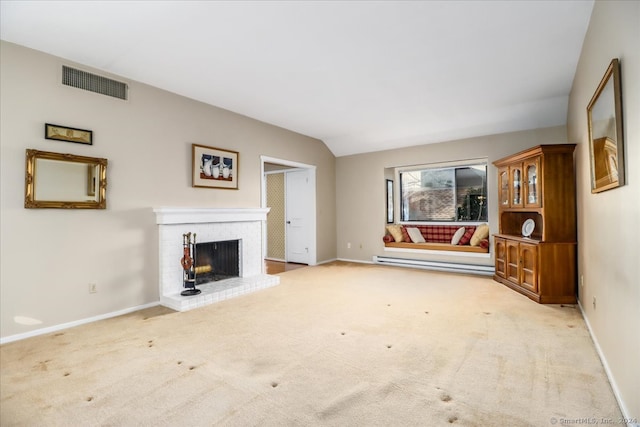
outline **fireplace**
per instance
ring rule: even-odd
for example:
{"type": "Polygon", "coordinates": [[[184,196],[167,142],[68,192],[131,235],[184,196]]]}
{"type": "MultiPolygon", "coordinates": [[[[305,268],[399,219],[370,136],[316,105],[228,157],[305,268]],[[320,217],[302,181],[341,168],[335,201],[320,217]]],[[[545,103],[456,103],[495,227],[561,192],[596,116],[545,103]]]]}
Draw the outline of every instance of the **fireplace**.
{"type": "Polygon", "coordinates": [[[264,263],[263,236],[268,209],[221,209],[199,208],[154,208],[158,228],[159,260],[159,291],[161,304],[178,311],[184,311],[203,306],[279,284],[279,277],[265,274],[264,263]],[[225,258],[229,257],[229,252],[235,252],[237,259],[236,263],[238,271],[233,277],[222,277],[223,271],[219,271],[220,277],[216,280],[215,265],[198,260],[198,254],[201,250],[200,245],[196,247],[196,266],[205,267],[200,269],[201,273],[208,269],[209,264],[215,279],[195,285],[203,292],[194,296],[180,296],[183,286],[183,267],[180,261],[183,254],[182,235],[189,232],[196,233],[198,242],[225,245],[221,242],[237,241],[237,250],[224,248],[225,258]]]}
{"type": "Polygon", "coordinates": [[[240,259],[239,255],[240,239],[233,240],[198,243],[196,245],[195,269],[196,275],[196,285],[237,277],[240,277],[240,259]]]}

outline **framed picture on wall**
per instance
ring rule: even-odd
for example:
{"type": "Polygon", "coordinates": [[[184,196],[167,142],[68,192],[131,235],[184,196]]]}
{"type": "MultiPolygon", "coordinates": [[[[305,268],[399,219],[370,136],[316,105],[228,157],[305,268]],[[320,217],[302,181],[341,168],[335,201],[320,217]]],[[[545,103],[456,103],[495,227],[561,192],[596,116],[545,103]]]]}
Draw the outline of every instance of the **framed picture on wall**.
{"type": "Polygon", "coordinates": [[[239,157],[239,152],[195,144],[192,144],[192,168],[193,172],[192,183],[193,187],[219,188],[222,189],[238,189],[239,157]]]}
{"type": "Polygon", "coordinates": [[[80,129],[45,123],[45,139],[55,140],[92,145],[93,143],[93,132],[89,130],[80,129]]]}
{"type": "Polygon", "coordinates": [[[386,199],[387,223],[394,223],[394,210],[393,187],[393,180],[386,179],[386,199]]]}

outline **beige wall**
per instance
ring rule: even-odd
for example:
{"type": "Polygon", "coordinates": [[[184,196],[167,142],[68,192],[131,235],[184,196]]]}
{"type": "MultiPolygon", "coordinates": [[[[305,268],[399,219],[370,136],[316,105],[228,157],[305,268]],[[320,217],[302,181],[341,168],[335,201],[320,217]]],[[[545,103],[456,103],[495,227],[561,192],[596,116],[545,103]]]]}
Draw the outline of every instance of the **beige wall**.
{"type": "Polygon", "coordinates": [[[1,192],[1,336],[5,337],[83,319],[158,301],[158,234],[152,207],[261,207],[261,155],[317,166],[317,258],[319,262],[335,258],[335,158],[321,141],[129,80],[130,100],[123,101],[59,84],[62,64],[74,65],[60,59],[3,41],[0,46],[1,192]],[[57,210],[24,209],[25,148],[108,158],[108,210],[57,210]],[[239,191],[191,188],[191,143],[231,149],[240,152],[239,191]],[[94,146],[44,140],[44,122],[94,130],[94,146]],[[41,321],[34,326],[15,322],[16,315],[41,321]],[[88,294],[88,283],[97,283],[97,294],[88,294]]]}
{"type": "Polygon", "coordinates": [[[579,289],[580,302],[595,339],[603,355],[626,414],[631,417],[640,417],[640,332],[640,254],[637,232],[640,215],[640,1],[596,1],[571,91],[567,126],[569,139],[578,143],[577,156],[578,225],[579,243],[578,247],[579,273],[584,276],[584,286],[579,289]],[[615,56],[621,60],[621,70],[627,185],[616,189],[596,194],[590,193],[589,147],[586,108],[610,62],[615,56]],[[598,303],[593,306],[594,297],[598,303]]]}
{"type": "MultiPolygon", "coordinates": [[[[457,255],[428,255],[405,254],[394,252],[385,252],[382,238],[385,232],[386,217],[385,212],[386,201],[385,182],[385,168],[479,158],[487,158],[489,163],[487,181],[489,201],[488,213],[491,233],[496,233],[498,228],[497,207],[497,169],[490,163],[496,160],[534,146],[543,144],[566,143],[566,127],[560,126],[551,128],[479,137],[437,144],[431,144],[395,150],[341,157],[336,160],[338,219],[337,253],[339,258],[371,262],[374,255],[428,259],[438,261],[464,262],[489,265],[493,265],[493,254],[488,258],[468,258],[457,255]],[[351,242],[351,249],[346,248],[351,242]]],[[[396,209],[395,219],[397,223],[399,217],[396,209]]],[[[398,200],[396,191],[396,206],[398,200]]]]}

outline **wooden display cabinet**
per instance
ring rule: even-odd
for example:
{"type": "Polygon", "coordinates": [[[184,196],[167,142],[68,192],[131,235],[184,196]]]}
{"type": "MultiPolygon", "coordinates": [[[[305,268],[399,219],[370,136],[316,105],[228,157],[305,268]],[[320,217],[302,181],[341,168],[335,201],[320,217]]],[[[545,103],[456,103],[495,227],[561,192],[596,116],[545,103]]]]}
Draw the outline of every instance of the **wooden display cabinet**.
{"type": "Polygon", "coordinates": [[[494,279],[540,303],[576,303],[576,249],[577,243],[574,162],[573,155],[575,144],[541,145],[493,162],[498,169],[499,215],[499,233],[494,236],[495,260],[495,272],[494,279]],[[536,226],[531,236],[523,237],[522,230],[524,222],[531,219],[536,226]]]}

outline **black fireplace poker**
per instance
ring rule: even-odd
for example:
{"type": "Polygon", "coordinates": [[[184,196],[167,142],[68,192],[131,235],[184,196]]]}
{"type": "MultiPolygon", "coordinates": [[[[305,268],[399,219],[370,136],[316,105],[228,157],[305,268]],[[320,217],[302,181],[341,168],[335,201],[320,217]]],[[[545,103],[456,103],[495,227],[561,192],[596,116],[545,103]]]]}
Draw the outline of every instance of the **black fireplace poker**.
{"type": "Polygon", "coordinates": [[[200,294],[202,291],[196,288],[196,271],[195,267],[196,249],[196,234],[189,232],[183,235],[183,256],[181,259],[181,264],[183,268],[183,287],[186,289],[181,292],[181,296],[191,296],[200,294]]]}

